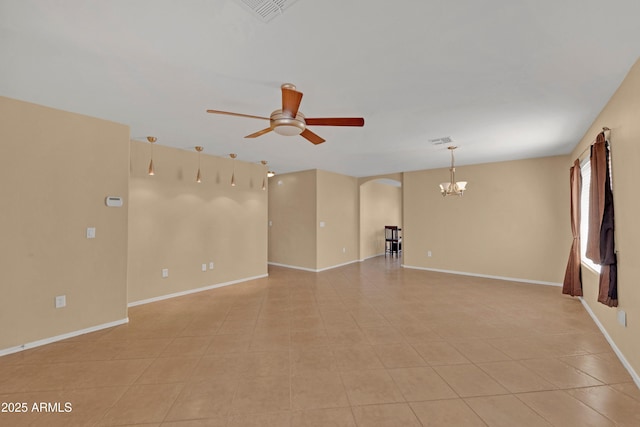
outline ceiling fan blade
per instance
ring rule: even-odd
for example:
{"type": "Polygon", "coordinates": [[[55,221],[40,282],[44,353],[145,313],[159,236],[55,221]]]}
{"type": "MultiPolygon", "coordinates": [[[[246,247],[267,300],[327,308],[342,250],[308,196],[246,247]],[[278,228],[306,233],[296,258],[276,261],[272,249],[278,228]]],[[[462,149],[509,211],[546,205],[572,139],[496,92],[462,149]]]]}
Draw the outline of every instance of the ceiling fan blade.
{"type": "Polygon", "coordinates": [[[215,110],[209,110],[211,109],[207,110],[206,109],[207,113],[220,114],[234,116],[252,118],[259,119],[270,120],[270,118],[258,116],[230,112],[215,110]]]}
{"type": "Polygon", "coordinates": [[[262,130],[249,135],[245,136],[245,138],[255,138],[265,134],[273,130],[271,127],[270,127],[262,130]]]}
{"type": "Polygon", "coordinates": [[[284,87],[282,89],[282,108],[283,114],[287,114],[291,116],[289,117],[295,118],[298,112],[298,110],[304,93],[298,92],[299,91],[284,87]]]}
{"type": "Polygon", "coordinates": [[[364,118],[305,118],[306,124],[310,126],[364,126],[364,118]]]}
{"type": "Polygon", "coordinates": [[[323,143],[325,140],[319,136],[308,129],[305,129],[300,135],[308,140],[312,143],[316,145],[323,143]]]}

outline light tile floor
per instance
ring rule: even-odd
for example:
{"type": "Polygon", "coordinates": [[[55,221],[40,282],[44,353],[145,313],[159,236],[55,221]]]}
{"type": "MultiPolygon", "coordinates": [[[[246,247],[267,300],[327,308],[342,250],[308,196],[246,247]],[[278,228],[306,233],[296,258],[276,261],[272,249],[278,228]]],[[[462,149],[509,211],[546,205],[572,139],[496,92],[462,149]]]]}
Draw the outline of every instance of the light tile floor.
{"type": "Polygon", "coordinates": [[[28,403],[29,413],[0,413],[1,426],[239,426],[313,427],[342,426],[636,426],[640,425],[640,392],[578,300],[561,295],[560,288],[451,275],[400,268],[398,259],[380,257],[318,274],[270,266],[267,278],[129,309],[131,323],[0,358],[0,402],[28,403]],[[31,410],[34,402],[71,402],[72,413],[40,413],[31,410]]]}

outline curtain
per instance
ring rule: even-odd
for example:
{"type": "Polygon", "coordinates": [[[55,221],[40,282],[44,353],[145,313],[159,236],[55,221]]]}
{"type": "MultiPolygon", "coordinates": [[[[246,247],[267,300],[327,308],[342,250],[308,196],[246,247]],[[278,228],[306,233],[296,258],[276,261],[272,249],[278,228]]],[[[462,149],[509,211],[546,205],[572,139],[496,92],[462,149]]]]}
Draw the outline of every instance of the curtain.
{"type": "Polygon", "coordinates": [[[591,183],[589,205],[589,231],[586,256],[594,262],[602,266],[599,281],[598,301],[613,308],[618,305],[617,288],[617,261],[615,252],[614,229],[614,214],[613,197],[611,185],[610,160],[610,151],[603,131],[598,136],[591,149],[591,183]]]}
{"type": "Polygon", "coordinates": [[[580,207],[581,191],[581,175],[579,159],[576,159],[573,166],[570,169],[570,205],[571,227],[573,238],[567,266],[564,279],[562,293],[573,296],[582,296],[581,261],[580,227],[581,217],[580,207]]]}
{"type": "Polygon", "coordinates": [[[604,141],[604,133],[600,133],[597,137],[596,142],[591,147],[590,166],[591,164],[591,176],[589,200],[589,212],[588,214],[589,230],[587,238],[586,257],[590,259],[596,264],[601,264],[600,255],[600,232],[604,210],[604,190],[606,174],[606,161],[604,141]]]}

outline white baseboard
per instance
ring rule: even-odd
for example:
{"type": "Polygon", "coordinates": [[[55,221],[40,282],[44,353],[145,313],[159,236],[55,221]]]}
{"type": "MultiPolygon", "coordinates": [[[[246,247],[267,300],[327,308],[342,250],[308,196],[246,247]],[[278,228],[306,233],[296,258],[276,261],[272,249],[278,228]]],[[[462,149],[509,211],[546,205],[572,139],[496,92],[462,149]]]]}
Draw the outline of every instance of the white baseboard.
{"type": "Polygon", "coordinates": [[[269,265],[286,268],[299,270],[311,272],[318,272],[316,271],[318,270],[305,267],[290,265],[278,263],[270,262],[268,262],[268,266],[269,265]]]}
{"type": "Polygon", "coordinates": [[[629,363],[624,356],[604,327],[595,314],[589,306],[585,301],[583,297],[578,297],[587,312],[598,327],[601,332],[627,371],[628,371],[637,387],[640,388],[640,377],[629,363]]]}
{"type": "Polygon", "coordinates": [[[373,255],[360,259],[360,262],[363,262],[372,258],[373,258],[385,255],[384,251],[383,253],[381,253],[373,255]]]}
{"type": "Polygon", "coordinates": [[[403,263],[402,267],[405,268],[422,270],[438,272],[460,275],[494,279],[508,281],[518,282],[551,286],[556,286],[560,287],[563,285],[561,283],[553,282],[541,281],[518,278],[507,277],[464,272],[448,270],[431,268],[413,266],[405,265],[403,263]]]}
{"type": "Polygon", "coordinates": [[[337,268],[341,267],[355,263],[358,263],[359,261],[360,260],[357,259],[344,263],[331,266],[316,270],[318,271],[316,272],[320,272],[337,268]]]}
{"type": "Polygon", "coordinates": [[[164,295],[147,299],[132,302],[128,303],[128,307],[132,307],[164,300],[196,293],[227,286],[252,280],[268,277],[268,274],[264,274],[262,275],[254,276],[221,283],[207,286],[174,293],[164,295]]]}
{"type": "Polygon", "coordinates": [[[0,357],[6,355],[41,346],[63,340],[85,334],[109,328],[123,324],[128,323],[129,321],[128,317],[123,319],[75,331],[52,337],[23,344],[19,346],[12,347],[5,349],[0,349],[0,357]]]}
{"type": "Polygon", "coordinates": [[[341,267],[351,264],[356,263],[361,261],[356,259],[348,262],[327,267],[320,269],[314,269],[303,267],[297,266],[278,263],[269,262],[268,264],[270,265],[287,268],[300,270],[312,272],[320,272],[341,267]]]}

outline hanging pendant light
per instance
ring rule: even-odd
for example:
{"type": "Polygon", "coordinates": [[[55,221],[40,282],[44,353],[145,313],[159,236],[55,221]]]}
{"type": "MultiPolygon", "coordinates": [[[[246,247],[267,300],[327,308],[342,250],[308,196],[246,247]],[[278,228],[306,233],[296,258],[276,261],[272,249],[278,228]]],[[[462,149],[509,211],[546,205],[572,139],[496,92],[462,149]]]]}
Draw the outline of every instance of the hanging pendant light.
{"type": "Polygon", "coordinates": [[[456,182],[455,177],[454,151],[458,146],[449,146],[448,149],[450,150],[451,154],[450,181],[441,183],[440,186],[441,193],[443,197],[450,195],[462,196],[466,189],[467,181],[456,182]]]}
{"type": "Polygon", "coordinates": [[[263,176],[262,189],[264,191],[266,191],[266,180],[268,175],[267,166],[266,168],[267,162],[268,161],[262,160],[261,163],[264,167],[265,165],[265,176],[263,176]]]}
{"type": "Polygon", "coordinates": [[[236,186],[235,179],[235,159],[237,156],[237,154],[233,153],[232,153],[228,155],[231,157],[229,158],[233,159],[233,170],[231,180],[231,186],[236,186]]]}
{"type": "Polygon", "coordinates": [[[155,175],[153,161],[153,145],[157,140],[157,138],[153,136],[147,136],[148,141],[151,145],[151,150],[150,161],[148,169],[148,175],[152,176],[155,175]]]}
{"type": "Polygon", "coordinates": [[[198,168],[197,172],[196,181],[197,183],[201,183],[202,182],[201,175],[201,167],[200,154],[203,150],[203,147],[201,146],[196,146],[195,149],[198,153],[198,168]]]}

